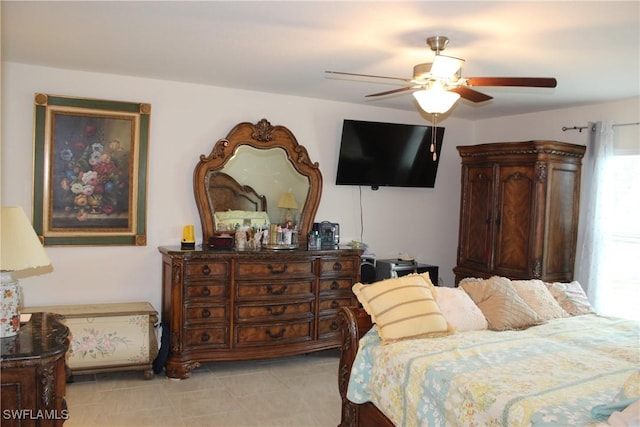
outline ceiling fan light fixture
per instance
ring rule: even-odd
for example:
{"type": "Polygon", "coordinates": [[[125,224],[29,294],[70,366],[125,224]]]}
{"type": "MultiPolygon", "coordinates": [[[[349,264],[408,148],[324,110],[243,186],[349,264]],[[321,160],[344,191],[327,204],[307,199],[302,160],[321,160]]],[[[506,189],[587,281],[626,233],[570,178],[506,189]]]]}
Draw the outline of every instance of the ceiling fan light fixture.
{"type": "Polygon", "coordinates": [[[453,57],[442,55],[437,55],[434,59],[431,68],[430,72],[432,76],[441,78],[448,79],[454,76],[461,67],[465,61],[461,59],[453,57]]]}
{"type": "Polygon", "coordinates": [[[421,109],[430,114],[441,114],[446,112],[453,107],[453,106],[460,97],[460,95],[456,93],[437,88],[435,89],[432,88],[413,92],[414,97],[418,103],[421,109]]]}

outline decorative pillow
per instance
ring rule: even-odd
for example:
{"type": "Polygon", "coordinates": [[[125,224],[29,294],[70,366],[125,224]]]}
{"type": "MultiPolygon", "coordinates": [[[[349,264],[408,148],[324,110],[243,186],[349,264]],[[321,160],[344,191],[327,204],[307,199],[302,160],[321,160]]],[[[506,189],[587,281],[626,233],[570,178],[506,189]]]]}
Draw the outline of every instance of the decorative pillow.
{"type": "Polygon", "coordinates": [[[514,287],[518,294],[524,301],[530,307],[545,321],[557,318],[569,317],[569,315],[558,303],[542,281],[537,279],[529,280],[511,280],[511,285],[514,287]]]}
{"type": "Polygon", "coordinates": [[[489,329],[496,330],[524,329],[544,322],[522,299],[511,285],[509,279],[502,277],[495,276],[489,279],[474,281],[467,281],[461,282],[463,288],[480,309],[488,321],[489,329]]]}
{"type": "Polygon", "coordinates": [[[441,336],[453,332],[449,327],[435,300],[435,288],[427,273],[409,275],[382,281],[367,285],[356,283],[352,289],[360,302],[371,317],[373,322],[377,324],[378,333],[384,342],[413,338],[441,336]]]}
{"type": "Polygon", "coordinates": [[[595,311],[589,302],[587,297],[581,285],[576,280],[569,283],[553,282],[555,283],[545,283],[545,284],[550,292],[559,304],[566,312],[572,316],[595,313],[595,311]]]}
{"type": "Polygon", "coordinates": [[[435,288],[437,304],[449,325],[453,327],[458,331],[480,330],[484,330],[488,328],[488,324],[486,319],[478,307],[463,289],[440,286],[435,288]]]}

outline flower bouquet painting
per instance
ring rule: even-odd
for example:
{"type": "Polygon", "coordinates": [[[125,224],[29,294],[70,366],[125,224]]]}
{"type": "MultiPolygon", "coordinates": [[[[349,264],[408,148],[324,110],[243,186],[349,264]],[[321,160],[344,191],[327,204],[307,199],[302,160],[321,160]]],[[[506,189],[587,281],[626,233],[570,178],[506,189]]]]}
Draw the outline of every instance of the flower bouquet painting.
{"type": "Polygon", "coordinates": [[[132,127],[132,120],[96,116],[92,117],[79,115],[56,114],[54,120],[54,149],[51,154],[53,167],[52,192],[53,209],[51,221],[53,229],[92,228],[127,231],[129,227],[131,211],[130,206],[131,189],[132,127]]]}
{"type": "Polygon", "coordinates": [[[145,209],[149,114],[150,104],[141,104],[57,97],[49,95],[36,94],[36,107],[34,205],[34,227],[46,244],[57,245],[146,244],[146,214],[145,209]]]}

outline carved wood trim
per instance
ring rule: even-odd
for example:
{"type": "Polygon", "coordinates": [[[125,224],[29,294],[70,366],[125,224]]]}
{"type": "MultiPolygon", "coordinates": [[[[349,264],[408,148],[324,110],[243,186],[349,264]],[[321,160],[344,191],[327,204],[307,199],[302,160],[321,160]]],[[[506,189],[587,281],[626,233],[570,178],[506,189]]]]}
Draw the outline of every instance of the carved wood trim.
{"type": "Polygon", "coordinates": [[[547,179],[547,164],[542,162],[538,162],[536,165],[536,180],[541,183],[545,183],[547,179]]]}
{"type": "Polygon", "coordinates": [[[514,155],[518,156],[527,155],[544,155],[568,157],[573,157],[578,159],[582,159],[585,149],[583,145],[571,144],[556,141],[542,140],[533,140],[531,141],[511,142],[495,144],[490,143],[471,146],[458,147],[459,154],[461,158],[468,158],[492,156],[509,156],[514,155]]]}
{"type": "Polygon", "coordinates": [[[55,363],[51,363],[40,367],[41,396],[41,400],[44,407],[47,408],[50,406],[53,401],[54,394],[55,388],[55,363]]]}

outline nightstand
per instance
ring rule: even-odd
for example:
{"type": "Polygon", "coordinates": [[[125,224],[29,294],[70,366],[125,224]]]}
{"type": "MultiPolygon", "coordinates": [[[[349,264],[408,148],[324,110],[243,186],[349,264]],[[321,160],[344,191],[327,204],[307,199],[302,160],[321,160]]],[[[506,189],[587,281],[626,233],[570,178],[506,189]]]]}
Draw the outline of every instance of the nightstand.
{"type": "Polygon", "coordinates": [[[65,357],[69,344],[69,330],[60,320],[60,315],[39,312],[32,314],[30,319],[21,325],[17,336],[0,339],[1,352],[0,359],[0,405],[3,409],[0,414],[2,426],[61,426],[69,415],[65,399],[66,383],[65,357]]]}

